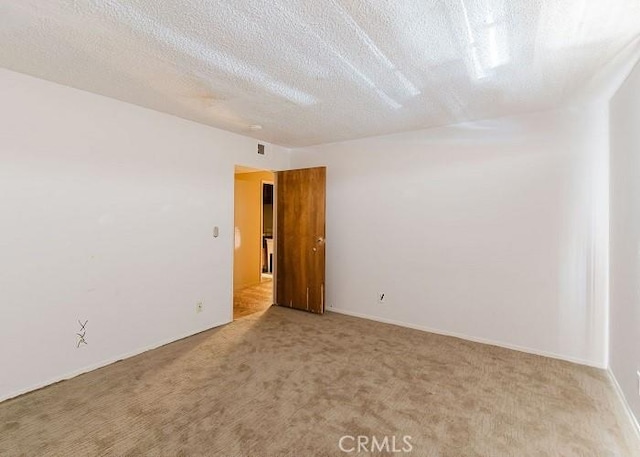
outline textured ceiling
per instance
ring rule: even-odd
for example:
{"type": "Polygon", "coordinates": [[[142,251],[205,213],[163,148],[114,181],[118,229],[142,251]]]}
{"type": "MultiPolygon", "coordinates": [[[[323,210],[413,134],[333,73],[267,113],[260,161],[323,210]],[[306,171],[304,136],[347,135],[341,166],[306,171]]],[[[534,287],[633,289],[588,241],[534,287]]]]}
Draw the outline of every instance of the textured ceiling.
{"type": "Polygon", "coordinates": [[[282,145],[301,146],[423,128],[553,108],[590,89],[589,81],[640,33],[640,0],[127,0],[0,0],[0,66],[282,145]]]}

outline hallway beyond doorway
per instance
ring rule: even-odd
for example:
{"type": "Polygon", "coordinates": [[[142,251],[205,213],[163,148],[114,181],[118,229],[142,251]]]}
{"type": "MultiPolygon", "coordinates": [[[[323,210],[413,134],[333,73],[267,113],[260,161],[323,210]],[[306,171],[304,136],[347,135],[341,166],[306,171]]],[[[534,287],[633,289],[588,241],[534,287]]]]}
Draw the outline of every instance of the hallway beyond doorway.
{"type": "Polygon", "coordinates": [[[262,282],[257,285],[247,287],[237,291],[234,293],[233,320],[241,318],[257,313],[262,312],[269,308],[272,304],[273,284],[271,279],[263,278],[262,282]]]}

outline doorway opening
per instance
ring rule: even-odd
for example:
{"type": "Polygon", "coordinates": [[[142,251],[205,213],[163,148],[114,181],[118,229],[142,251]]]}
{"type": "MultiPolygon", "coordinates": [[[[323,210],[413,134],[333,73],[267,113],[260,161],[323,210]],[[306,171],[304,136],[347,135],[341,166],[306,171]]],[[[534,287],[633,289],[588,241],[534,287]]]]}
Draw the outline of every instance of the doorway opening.
{"type": "Polygon", "coordinates": [[[234,257],[233,292],[233,320],[264,312],[273,304],[273,274],[275,262],[274,243],[274,175],[273,171],[236,166],[234,176],[234,257]]]}
{"type": "Polygon", "coordinates": [[[262,256],[261,277],[263,281],[273,279],[274,259],[274,244],[273,240],[274,230],[274,181],[262,181],[262,210],[261,215],[262,237],[262,256]]]}

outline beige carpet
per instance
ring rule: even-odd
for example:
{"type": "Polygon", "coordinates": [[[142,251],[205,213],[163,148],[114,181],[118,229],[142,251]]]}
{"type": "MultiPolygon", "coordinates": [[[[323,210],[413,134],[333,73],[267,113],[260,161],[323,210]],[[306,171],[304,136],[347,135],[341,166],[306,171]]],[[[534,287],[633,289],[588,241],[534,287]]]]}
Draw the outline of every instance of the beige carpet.
{"type": "Polygon", "coordinates": [[[245,317],[255,313],[263,312],[271,306],[273,302],[273,281],[267,278],[263,278],[262,282],[258,285],[248,287],[234,292],[234,319],[245,317]]]}
{"type": "MultiPolygon", "coordinates": [[[[406,455],[442,457],[554,457],[561,456],[634,457],[640,452],[604,371],[498,348],[330,313],[320,316],[272,306],[269,310],[56,385],[0,404],[0,456],[287,456],[406,455]],[[342,453],[337,445],[343,435],[372,437],[395,436],[400,449],[404,435],[411,436],[412,453],[342,453]]],[[[342,442],[348,451],[354,442],[348,439],[342,442]]]]}

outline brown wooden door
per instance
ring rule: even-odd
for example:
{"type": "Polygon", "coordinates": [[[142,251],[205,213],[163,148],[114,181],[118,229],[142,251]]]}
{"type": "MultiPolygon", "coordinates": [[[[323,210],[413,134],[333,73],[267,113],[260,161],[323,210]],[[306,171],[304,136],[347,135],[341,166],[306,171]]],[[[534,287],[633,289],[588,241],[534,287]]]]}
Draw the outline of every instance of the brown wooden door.
{"type": "Polygon", "coordinates": [[[276,274],[275,303],[280,306],[284,306],[320,314],[324,313],[325,255],[325,202],[326,167],[276,172],[276,274]]]}

